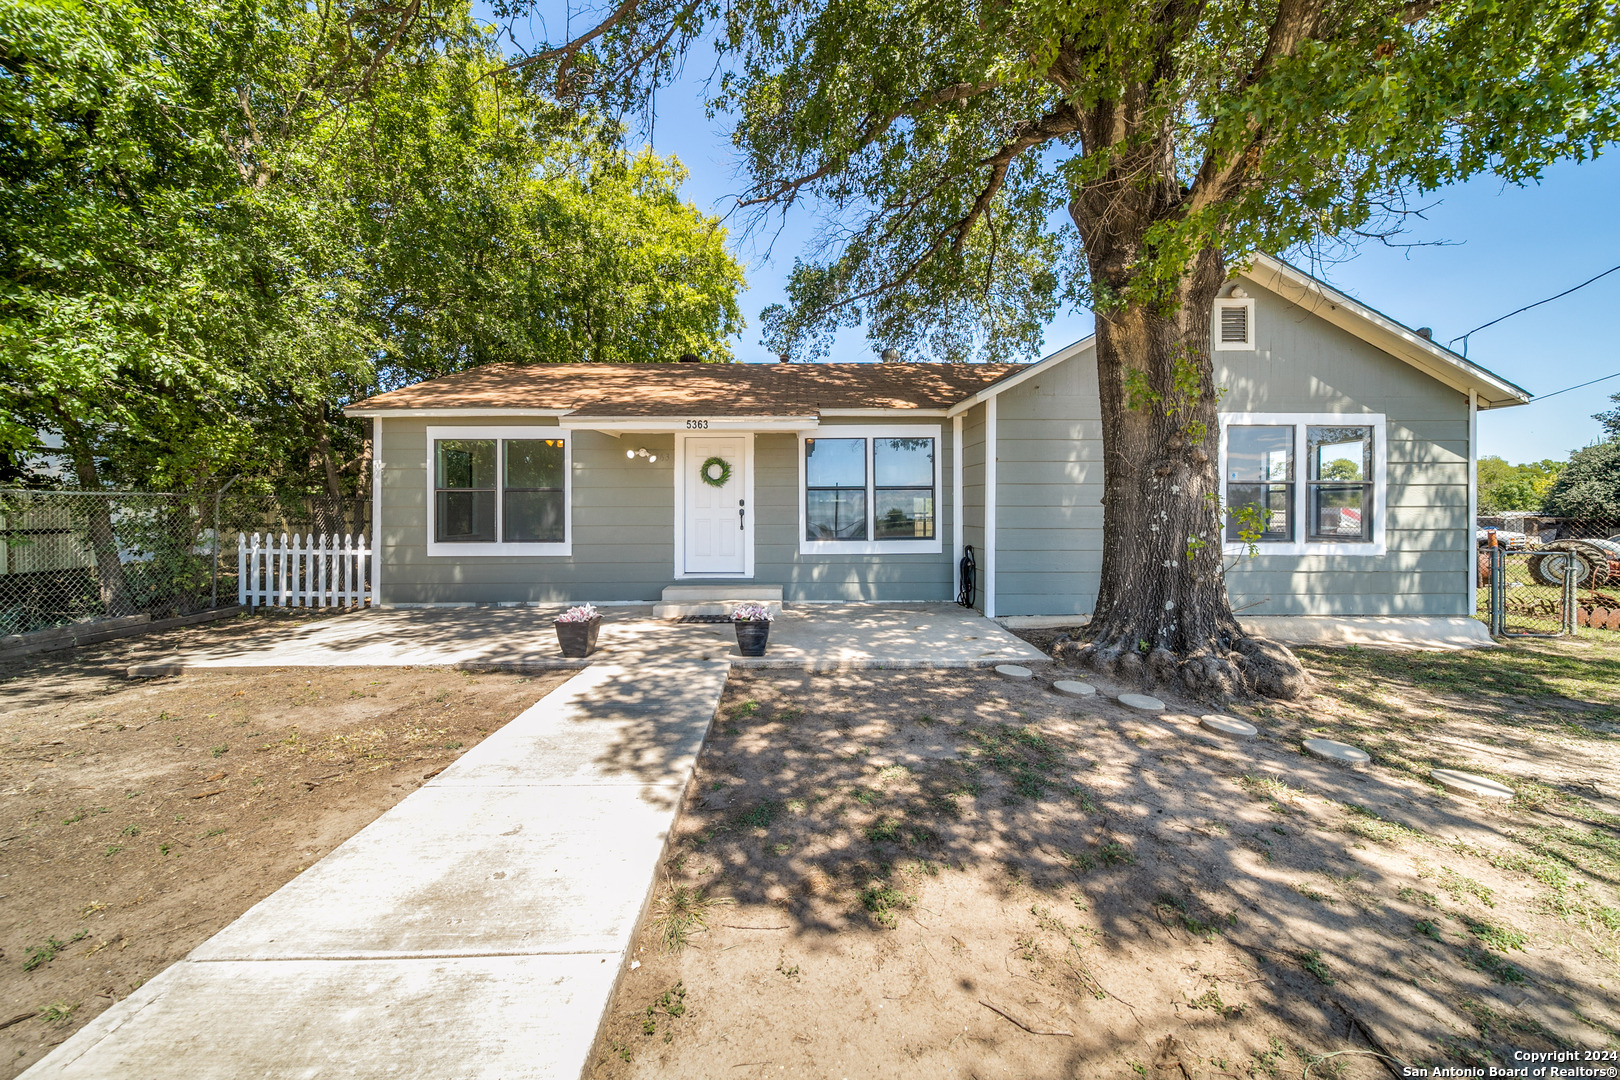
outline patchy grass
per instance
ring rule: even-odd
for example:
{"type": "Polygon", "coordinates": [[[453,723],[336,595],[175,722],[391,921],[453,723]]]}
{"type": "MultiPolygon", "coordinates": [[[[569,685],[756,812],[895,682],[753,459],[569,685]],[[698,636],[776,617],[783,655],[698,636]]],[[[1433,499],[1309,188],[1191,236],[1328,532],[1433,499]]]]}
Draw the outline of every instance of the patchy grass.
{"type": "Polygon", "coordinates": [[[677,954],[689,945],[693,936],[707,931],[711,908],[734,903],[730,897],[707,897],[701,887],[675,885],[657,900],[653,921],[659,939],[666,951],[677,954]]]}

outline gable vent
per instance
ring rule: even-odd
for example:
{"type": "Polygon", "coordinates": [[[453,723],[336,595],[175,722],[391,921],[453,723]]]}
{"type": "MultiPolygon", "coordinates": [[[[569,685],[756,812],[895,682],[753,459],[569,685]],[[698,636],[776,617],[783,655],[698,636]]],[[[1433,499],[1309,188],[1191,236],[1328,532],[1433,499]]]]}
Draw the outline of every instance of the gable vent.
{"type": "Polygon", "coordinates": [[[1255,348],[1253,335],[1254,301],[1248,298],[1218,300],[1216,304],[1215,317],[1215,350],[1249,350],[1255,348]]]}
{"type": "Polygon", "coordinates": [[[1249,336],[1248,310],[1244,307],[1232,306],[1224,306],[1221,311],[1220,331],[1222,343],[1247,343],[1249,336]]]}

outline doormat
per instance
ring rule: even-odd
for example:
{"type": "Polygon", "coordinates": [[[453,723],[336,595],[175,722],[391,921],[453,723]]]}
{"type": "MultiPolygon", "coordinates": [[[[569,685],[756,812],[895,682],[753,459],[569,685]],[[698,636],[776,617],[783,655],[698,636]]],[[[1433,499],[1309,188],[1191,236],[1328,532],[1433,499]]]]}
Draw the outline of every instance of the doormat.
{"type": "Polygon", "coordinates": [[[679,624],[719,624],[730,623],[733,619],[728,615],[688,615],[678,617],[670,621],[679,624]]]}

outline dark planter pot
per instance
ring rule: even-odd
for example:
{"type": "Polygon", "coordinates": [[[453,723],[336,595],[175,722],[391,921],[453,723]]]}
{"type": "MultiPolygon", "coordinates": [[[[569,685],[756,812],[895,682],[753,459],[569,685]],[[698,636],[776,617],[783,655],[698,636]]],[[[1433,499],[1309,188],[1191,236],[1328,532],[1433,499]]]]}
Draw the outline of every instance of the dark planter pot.
{"type": "Polygon", "coordinates": [[[558,622],[554,624],[562,654],[566,658],[585,658],[595,649],[600,622],[599,617],[586,622],[558,622]]]}
{"type": "Polygon", "coordinates": [[[740,654],[746,657],[758,657],[764,655],[771,624],[769,620],[754,620],[752,621],[735,621],[734,623],[740,654]]]}

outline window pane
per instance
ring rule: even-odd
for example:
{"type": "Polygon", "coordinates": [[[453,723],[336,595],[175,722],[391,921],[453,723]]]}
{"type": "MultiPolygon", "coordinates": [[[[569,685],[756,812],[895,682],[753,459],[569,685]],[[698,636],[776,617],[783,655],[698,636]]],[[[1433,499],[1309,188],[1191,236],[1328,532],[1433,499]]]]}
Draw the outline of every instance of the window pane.
{"type": "Polygon", "coordinates": [[[932,539],[934,535],[934,495],[931,487],[927,489],[877,489],[875,493],[875,533],[877,539],[932,539]]]}
{"type": "Polygon", "coordinates": [[[493,489],[496,485],[495,440],[437,440],[436,444],[437,470],[436,487],[442,489],[493,489]]]}
{"type": "Polygon", "coordinates": [[[1233,425],[1227,428],[1227,480],[1242,482],[1270,481],[1281,482],[1294,480],[1293,465],[1294,428],[1290,426],[1249,426],[1233,425]]]}
{"type": "Polygon", "coordinates": [[[438,491],[435,519],[436,542],[493,542],[495,538],[495,493],[491,491],[451,491],[438,491]]]}
{"type": "Polygon", "coordinates": [[[1309,480],[1354,481],[1370,481],[1372,472],[1372,429],[1368,427],[1309,427],[1307,433],[1309,480]]]}
{"type": "Polygon", "coordinates": [[[816,438],[806,440],[806,488],[864,488],[866,482],[865,439],[816,438]]]}
{"type": "Polygon", "coordinates": [[[1292,532],[1289,509],[1292,500],[1293,484],[1229,484],[1227,489],[1228,509],[1227,539],[1236,542],[1245,541],[1244,532],[1251,533],[1250,538],[1258,540],[1291,540],[1292,532]],[[1258,515],[1242,511],[1258,511],[1258,515]]]}
{"type": "Polygon", "coordinates": [[[544,489],[560,491],[564,486],[564,448],[562,440],[507,440],[505,444],[506,462],[505,486],[509,489],[544,489]]]}
{"type": "Polygon", "coordinates": [[[820,489],[808,490],[806,494],[806,539],[811,540],[867,540],[866,493],[863,487],[842,490],[820,489]]]}
{"type": "Polygon", "coordinates": [[[505,493],[503,529],[505,542],[550,542],[559,543],[565,541],[565,497],[562,491],[509,490],[505,493]]]}
{"type": "Polygon", "coordinates": [[[875,485],[879,487],[924,487],[932,489],[934,478],[934,440],[930,438],[881,438],[873,441],[873,469],[875,485]]]}
{"type": "Polygon", "coordinates": [[[1371,484],[1356,484],[1321,483],[1311,485],[1311,539],[1355,541],[1370,540],[1372,535],[1371,484]]]}

